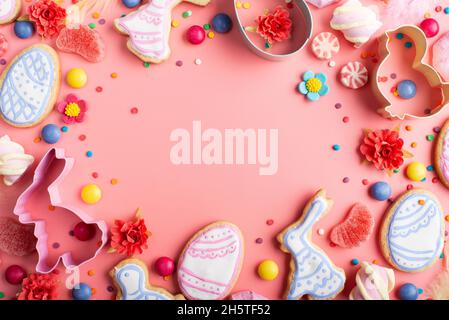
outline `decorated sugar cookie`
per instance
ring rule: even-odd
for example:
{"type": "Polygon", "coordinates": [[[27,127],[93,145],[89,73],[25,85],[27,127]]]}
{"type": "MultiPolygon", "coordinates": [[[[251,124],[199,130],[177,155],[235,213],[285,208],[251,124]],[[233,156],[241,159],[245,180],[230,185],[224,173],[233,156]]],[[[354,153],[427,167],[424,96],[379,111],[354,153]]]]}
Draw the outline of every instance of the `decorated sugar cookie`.
{"type": "Polygon", "coordinates": [[[115,266],[110,272],[110,274],[117,288],[117,293],[116,300],[184,300],[183,295],[173,295],[165,289],[153,286],[149,283],[148,270],[144,262],[138,259],[132,258],[130,259],[125,259],[115,266]]]}
{"type": "Polygon", "coordinates": [[[21,0],[0,0],[0,25],[9,23],[15,20],[15,18],[19,15],[21,8],[21,0]]]}
{"type": "Polygon", "coordinates": [[[350,293],[349,298],[351,300],[389,300],[389,293],[394,289],[395,281],[394,271],[392,269],[386,268],[366,262],[362,262],[359,270],[356,275],[356,285],[350,293]]]}
{"type": "Polygon", "coordinates": [[[449,130],[449,118],[444,124],[440,131],[435,149],[434,160],[435,168],[440,180],[446,188],[449,188],[449,134],[448,136],[449,130]]]}
{"type": "Polygon", "coordinates": [[[409,272],[419,272],[424,270],[431,266],[439,257],[443,248],[445,227],[443,210],[437,198],[429,191],[422,189],[413,189],[406,192],[399,197],[387,211],[380,232],[380,241],[382,253],[392,266],[399,270],[409,272]]]}
{"type": "Polygon", "coordinates": [[[5,136],[0,137],[0,173],[3,177],[4,185],[10,186],[14,184],[25,172],[28,168],[34,161],[34,157],[30,155],[26,154],[24,149],[21,145],[17,143],[12,141],[7,135],[3,135],[5,136]]]}
{"type": "Polygon", "coordinates": [[[178,264],[178,280],[181,291],[188,299],[195,300],[219,300],[225,298],[231,291],[238,278],[243,261],[244,251],[243,237],[238,227],[228,222],[220,221],[209,225],[197,232],[187,244],[184,249],[180,257],[178,264]]]}
{"type": "Polygon", "coordinates": [[[60,64],[58,55],[50,46],[43,44],[39,44],[28,47],[17,56],[13,59],[0,76],[0,116],[9,124],[16,127],[28,127],[36,125],[45,119],[53,108],[59,92],[60,84],[60,64]]]}
{"type": "Polygon", "coordinates": [[[290,265],[289,284],[286,294],[286,298],[290,300],[297,300],[306,295],[311,299],[331,299],[335,297],[343,290],[346,278],[344,270],[334,265],[330,259],[322,249],[312,243],[311,238],[313,226],[329,211],[333,203],[332,199],[326,198],[326,190],[320,190],[307,203],[299,220],[286,228],[282,233],[278,235],[278,240],[281,244],[281,249],[292,256],[290,265]]]}
{"type": "Polygon", "coordinates": [[[137,10],[130,13],[124,17],[116,19],[114,24],[117,30],[122,33],[129,36],[127,44],[128,49],[145,62],[160,63],[166,60],[170,56],[169,37],[171,26],[171,12],[174,7],[183,1],[189,2],[197,5],[204,6],[208,4],[211,0],[153,0],[148,3],[143,5],[137,10]]]}

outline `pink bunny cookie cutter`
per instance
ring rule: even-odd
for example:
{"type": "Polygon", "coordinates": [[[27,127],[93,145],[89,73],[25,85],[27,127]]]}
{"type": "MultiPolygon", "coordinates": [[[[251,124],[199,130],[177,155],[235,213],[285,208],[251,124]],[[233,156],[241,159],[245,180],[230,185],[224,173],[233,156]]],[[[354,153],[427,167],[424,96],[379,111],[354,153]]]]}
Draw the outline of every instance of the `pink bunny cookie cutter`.
{"type": "MultiPolygon", "coordinates": [[[[34,234],[37,239],[36,249],[38,253],[38,262],[36,266],[36,271],[40,273],[50,273],[55,269],[61,260],[66,269],[72,269],[84,264],[92,260],[97,256],[108,241],[107,228],[107,224],[101,220],[96,220],[78,208],[74,206],[64,203],[60,195],[59,186],[72,169],[75,162],[73,158],[66,157],[64,149],[60,148],[51,148],[44,156],[36,168],[33,180],[31,184],[18,198],[14,210],[14,214],[18,216],[19,220],[22,224],[34,224],[34,234]],[[62,245],[57,251],[54,244],[50,247],[51,236],[48,230],[50,217],[53,221],[66,217],[66,216],[77,221],[95,225],[96,234],[94,238],[88,242],[83,242],[72,236],[70,241],[68,241],[67,248],[62,245]],[[42,216],[42,210],[37,203],[44,198],[43,194],[48,196],[51,207],[60,211],[47,213],[47,217],[42,216]],[[83,255],[87,255],[77,259],[73,254],[74,248],[81,248],[79,251],[83,255]],[[86,250],[86,245],[95,243],[95,249],[93,254],[89,254],[91,250],[86,250]],[[54,180],[49,179],[54,176],[54,180]]],[[[63,229],[59,220],[56,229],[63,229]]],[[[69,230],[64,230],[64,234],[69,238],[69,230]]],[[[59,232],[53,228],[54,232],[59,232]]],[[[47,203],[47,212],[49,207],[47,203]]]]}
{"type": "Polygon", "coordinates": [[[238,26],[243,38],[244,42],[253,53],[262,58],[273,61],[281,61],[296,55],[304,48],[312,36],[313,26],[312,14],[308,6],[304,0],[291,0],[293,17],[292,18],[293,24],[294,32],[300,32],[301,36],[294,39],[295,43],[294,48],[285,53],[277,53],[268,51],[263,49],[248,35],[241,17],[239,11],[237,4],[240,0],[234,0],[234,10],[238,26]]]}

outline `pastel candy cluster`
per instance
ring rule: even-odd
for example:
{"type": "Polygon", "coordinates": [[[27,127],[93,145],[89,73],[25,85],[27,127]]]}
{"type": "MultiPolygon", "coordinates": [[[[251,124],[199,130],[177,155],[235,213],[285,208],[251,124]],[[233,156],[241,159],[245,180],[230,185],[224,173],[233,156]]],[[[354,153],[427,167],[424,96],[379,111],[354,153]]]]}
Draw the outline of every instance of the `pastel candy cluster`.
{"type": "Polygon", "coordinates": [[[6,134],[0,138],[0,173],[3,177],[4,185],[10,186],[14,184],[23,174],[34,161],[34,157],[30,155],[25,154],[24,148],[20,144],[13,142],[6,134]]]}
{"type": "Polygon", "coordinates": [[[349,300],[389,300],[389,293],[393,290],[395,283],[395,277],[392,269],[382,267],[366,262],[362,262],[361,267],[356,276],[356,285],[351,292],[349,296],[349,300]]]}
{"type": "Polygon", "coordinates": [[[339,30],[343,32],[344,36],[347,40],[355,45],[355,47],[359,47],[366,43],[376,31],[380,28],[382,24],[378,19],[375,10],[376,6],[363,6],[359,0],[348,0],[342,5],[336,8],[333,13],[333,17],[330,23],[331,27],[335,30],[339,30]]]}

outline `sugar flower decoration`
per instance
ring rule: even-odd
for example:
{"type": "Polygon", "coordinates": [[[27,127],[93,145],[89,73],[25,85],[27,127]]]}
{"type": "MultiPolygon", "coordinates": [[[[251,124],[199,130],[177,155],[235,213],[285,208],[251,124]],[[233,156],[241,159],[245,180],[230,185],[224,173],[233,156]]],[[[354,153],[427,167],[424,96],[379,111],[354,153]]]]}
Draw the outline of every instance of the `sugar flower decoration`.
{"type": "Polygon", "coordinates": [[[59,102],[56,107],[58,112],[59,112],[63,115],[62,119],[64,123],[68,124],[72,124],[76,122],[80,123],[84,120],[87,109],[87,105],[85,101],[79,99],[73,94],[69,94],[64,101],[59,102]]]}
{"type": "Polygon", "coordinates": [[[404,163],[404,157],[408,157],[412,156],[409,152],[403,149],[404,141],[399,135],[399,127],[392,130],[387,129],[371,131],[373,130],[365,130],[365,134],[362,142],[359,147],[360,152],[364,157],[366,161],[373,163],[378,170],[385,170],[389,171],[397,169],[404,163]]]}
{"type": "Polygon", "coordinates": [[[298,86],[298,91],[306,96],[308,100],[313,101],[317,101],[320,97],[325,95],[329,92],[329,88],[326,83],[327,77],[323,73],[319,73],[315,75],[312,71],[308,71],[303,74],[303,80],[298,86]]]}
{"type": "Polygon", "coordinates": [[[111,239],[111,247],[108,252],[111,253],[116,252],[130,256],[134,255],[137,251],[140,255],[143,251],[143,250],[148,248],[147,242],[149,237],[151,234],[147,228],[141,214],[140,208],[138,209],[135,218],[130,221],[115,220],[114,225],[111,231],[112,234],[111,239]]]}
{"type": "Polygon", "coordinates": [[[22,281],[22,287],[20,292],[18,293],[17,298],[19,300],[53,300],[57,299],[57,286],[58,282],[55,271],[48,274],[32,273],[26,278],[22,281]]]}
{"type": "Polygon", "coordinates": [[[257,24],[256,32],[264,38],[269,45],[289,39],[291,35],[292,27],[292,22],[289,11],[284,8],[285,7],[279,5],[275,8],[274,12],[261,16],[256,20],[257,24]]]}
{"type": "Polygon", "coordinates": [[[60,30],[65,27],[66,10],[51,0],[38,0],[30,6],[29,5],[27,12],[29,16],[29,20],[35,23],[38,34],[45,38],[51,38],[59,34],[60,30]]]}

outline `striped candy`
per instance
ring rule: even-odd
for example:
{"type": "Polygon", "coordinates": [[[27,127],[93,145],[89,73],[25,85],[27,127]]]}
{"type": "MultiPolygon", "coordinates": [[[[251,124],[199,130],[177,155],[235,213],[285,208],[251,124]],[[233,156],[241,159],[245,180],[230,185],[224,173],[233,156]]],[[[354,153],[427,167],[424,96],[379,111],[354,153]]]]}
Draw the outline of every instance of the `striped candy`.
{"type": "Polygon", "coordinates": [[[330,59],[338,53],[340,49],[340,44],[338,38],[333,34],[329,32],[322,32],[315,36],[312,42],[312,50],[316,57],[323,60],[330,59]]]}
{"type": "Polygon", "coordinates": [[[0,57],[4,55],[7,51],[8,47],[8,43],[5,36],[4,35],[0,33],[0,57]]]}
{"type": "Polygon", "coordinates": [[[358,89],[364,86],[368,81],[368,71],[366,67],[361,63],[356,61],[354,62],[350,62],[345,65],[341,70],[339,75],[340,81],[344,86],[350,88],[354,89],[358,89]]]}

